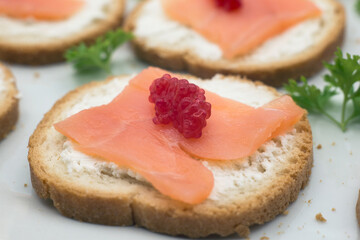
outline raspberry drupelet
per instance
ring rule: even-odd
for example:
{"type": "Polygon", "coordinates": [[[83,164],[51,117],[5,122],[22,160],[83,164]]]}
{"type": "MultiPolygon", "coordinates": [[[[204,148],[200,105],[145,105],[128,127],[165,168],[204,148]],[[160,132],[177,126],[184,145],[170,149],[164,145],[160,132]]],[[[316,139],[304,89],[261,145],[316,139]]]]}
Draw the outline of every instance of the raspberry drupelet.
{"type": "Polygon", "coordinates": [[[154,124],[168,124],[172,122],[174,127],[187,138],[200,138],[202,134],[202,130],[206,125],[206,121],[211,115],[211,103],[206,102],[205,91],[194,84],[190,83],[185,79],[180,79],[173,77],[169,74],[165,74],[161,78],[155,79],[150,87],[150,92],[149,101],[155,104],[155,111],[156,115],[153,119],[154,124]]]}
{"type": "Polygon", "coordinates": [[[240,0],[215,0],[217,6],[222,8],[227,11],[230,12],[234,11],[242,7],[242,1],[240,0]]]}

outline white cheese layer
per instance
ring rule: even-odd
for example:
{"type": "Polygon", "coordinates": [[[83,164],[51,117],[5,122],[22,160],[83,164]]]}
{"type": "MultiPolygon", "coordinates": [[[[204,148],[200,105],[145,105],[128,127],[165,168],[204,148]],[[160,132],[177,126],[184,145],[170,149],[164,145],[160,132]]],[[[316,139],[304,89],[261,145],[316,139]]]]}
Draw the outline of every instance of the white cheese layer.
{"type": "MultiPolygon", "coordinates": [[[[212,171],[215,181],[214,189],[208,199],[213,201],[222,200],[223,202],[225,196],[233,196],[232,192],[241,193],[246,193],[251,187],[256,188],[260,184],[269,184],[276,173],[273,172],[280,170],[287,159],[287,153],[289,152],[293,138],[293,133],[289,133],[284,136],[279,137],[274,141],[270,141],[262,146],[262,151],[257,152],[250,157],[252,163],[250,166],[248,161],[241,162],[241,167],[238,166],[234,167],[237,163],[233,161],[219,163],[208,161],[210,162],[203,161],[204,165],[212,171]]],[[[260,106],[274,99],[275,95],[265,87],[233,80],[229,79],[222,79],[217,75],[210,81],[191,81],[205,89],[216,93],[222,96],[256,107],[260,106]]],[[[99,174],[97,175],[106,174],[116,178],[131,177],[140,181],[146,181],[144,178],[128,169],[121,168],[113,163],[108,163],[83,154],[75,150],[68,140],[64,145],[61,153],[60,158],[66,166],[69,172],[99,174]]],[[[64,116],[70,116],[82,110],[108,103],[124,89],[130,78],[116,79],[98,88],[91,90],[78,101],[64,116]]]]}
{"type": "MultiPolygon", "coordinates": [[[[170,51],[177,51],[190,52],[205,60],[215,61],[223,58],[223,53],[219,46],[209,41],[205,38],[195,31],[173,20],[166,16],[162,8],[160,0],[150,0],[139,12],[135,25],[134,33],[136,37],[143,39],[148,48],[152,48],[161,47],[170,51]]],[[[250,54],[238,58],[237,61],[254,62],[271,62],[296,55],[310,48],[320,40],[323,36],[323,23],[331,18],[331,10],[324,0],[312,0],[323,12],[322,17],[305,21],[297,25],[277,36],[267,41],[250,54]]]]}
{"type": "Polygon", "coordinates": [[[26,39],[33,39],[37,41],[44,38],[51,39],[65,38],[70,35],[75,34],[81,31],[89,25],[98,20],[104,19],[106,16],[107,8],[111,2],[111,0],[84,0],[84,5],[81,10],[69,18],[61,21],[43,21],[32,19],[19,19],[11,18],[0,14],[0,38],[17,38],[26,37],[26,39]]]}

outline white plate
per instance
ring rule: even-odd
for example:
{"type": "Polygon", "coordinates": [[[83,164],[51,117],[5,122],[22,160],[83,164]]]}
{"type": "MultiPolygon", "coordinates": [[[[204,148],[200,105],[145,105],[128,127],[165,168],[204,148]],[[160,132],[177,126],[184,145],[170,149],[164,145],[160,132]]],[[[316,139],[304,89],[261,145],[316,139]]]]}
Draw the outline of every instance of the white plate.
{"type": "MultiPolygon", "coordinates": [[[[54,102],[70,90],[91,80],[104,78],[102,74],[77,76],[68,64],[59,64],[45,67],[29,67],[9,65],[15,75],[21,95],[20,110],[20,118],[16,128],[7,138],[0,143],[0,240],[71,239],[172,239],[167,236],[150,232],[144,229],[132,227],[112,227],[78,222],[60,215],[49,201],[40,200],[32,189],[30,179],[27,158],[27,145],[29,137],[44,114],[50,109],[54,102]],[[40,77],[36,78],[35,73],[39,73],[40,77]]],[[[314,146],[323,145],[321,150],[314,148],[314,157],[315,161],[309,185],[300,194],[298,200],[289,207],[289,214],[285,216],[280,216],[265,225],[252,228],[251,239],[260,239],[263,235],[273,239],[285,240],[310,239],[342,239],[359,240],[360,236],[355,215],[355,207],[358,191],[360,187],[360,123],[352,124],[350,130],[344,133],[323,117],[315,116],[310,116],[314,137],[314,146]],[[322,213],[327,220],[325,224],[315,220],[316,213],[322,213]]],[[[344,51],[360,55],[360,16],[355,15],[354,6],[355,0],[341,0],[347,7],[348,20],[347,33],[345,40],[344,51]]],[[[146,66],[136,60],[127,45],[119,49],[116,54],[113,68],[115,74],[120,74],[137,72],[146,66]]],[[[322,77],[323,72],[312,79],[312,83],[322,85],[322,77]]],[[[227,239],[238,239],[235,235],[227,239]]]]}

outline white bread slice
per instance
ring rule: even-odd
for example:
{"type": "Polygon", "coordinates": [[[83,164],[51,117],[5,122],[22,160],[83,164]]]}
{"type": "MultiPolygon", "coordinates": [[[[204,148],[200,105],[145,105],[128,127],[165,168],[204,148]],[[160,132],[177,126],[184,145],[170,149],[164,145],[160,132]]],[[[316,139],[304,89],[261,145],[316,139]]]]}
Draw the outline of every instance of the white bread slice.
{"type": "Polygon", "coordinates": [[[4,16],[0,16],[0,59],[8,62],[33,65],[38,65],[64,61],[64,52],[69,48],[82,42],[91,43],[98,37],[115,28],[121,25],[125,4],[125,0],[85,0],[85,5],[80,11],[72,16],[68,19],[60,21],[52,21],[20,20],[4,16]]]}
{"type": "MultiPolygon", "coordinates": [[[[71,92],[58,101],[44,117],[29,140],[29,150],[28,157],[31,173],[32,185],[39,197],[52,200],[56,208],[65,216],[82,221],[110,225],[138,225],[154,231],[174,235],[183,235],[194,238],[215,234],[226,236],[235,232],[244,237],[250,233],[249,227],[255,224],[263,224],[286,210],[290,203],[296,200],[299,192],[308,182],[313,162],[311,129],[306,115],[296,125],[294,130],[265,144],[254,154],[244,161],[212,162],[203,162],[214,174],[215,186],[209,198],[199,205],[191,205],[173,200],[161,194],[148,183],[141,178],[128,171],[73,151],[68,145],[67,139],[53,128],[53,124],[83,109],[108,103],[122,90],[131,77],[127,76],[114,77],[102,82],[94,82],[83,86],[71,92]]],[[[184,76],[204,88],[253,106],[259,106],[281,95],[276,90],[260,83],[234,77],[225,77],[217,74],[211,81],[202,81],[190,76],[184,76]]]]}
{"type": "Polygon", "coordinates": [[[341,4],[335,0],[311,0],[324,12],[321,18],[308,20],[288,30],[282,34],[269,40],[253,52],[247,55],[230,60],[223,58],[221,49],[215,44],[210,42],[193,30],[168,18],[162,9],[160,0],[146,0],[139,4],[126,21],[125,28],[134,33],[133,47],[138,57],[152,64],[177,71],[185,70],[200,77],[207,78],[219,73],[225,74],[246,76],[251,79],[256,79],[273,86],[280,86],[290,78],[298,78],[303,75],[309,77],[322,68],[322,61],[331,59],[336,48],[341,45],[344,33],[345,23],[345,12],[341,4]]]}
{"type": "Polygon", "coordinates": [[[1,64],[0,65],[0,140],[2,139],[13,129],[18,118],[18,107],[19,103],[18,94],[14,77],[8,68],[1,64]]]}

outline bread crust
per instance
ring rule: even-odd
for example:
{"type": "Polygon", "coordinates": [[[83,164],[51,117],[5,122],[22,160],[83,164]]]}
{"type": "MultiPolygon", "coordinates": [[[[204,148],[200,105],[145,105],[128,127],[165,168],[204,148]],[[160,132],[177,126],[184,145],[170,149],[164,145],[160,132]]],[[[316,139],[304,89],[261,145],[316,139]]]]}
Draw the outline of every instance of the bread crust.
{"type": "Polygon", "coordinates": [[[104,20],[95,22],[90,26],[78,33],[62,39],[47,40],[46,42],[30,43],[25,42],[21,43],[12,41],[5,39],[0,40],[0,59],[10,63],[33,65],[42,65],[64,61],[64,54],[67,49],[82,42],[89,44],[93,43],[97,37],[101,36],[107,32],[120,26],[122,22],[125,5],[125,0],[113,0],[112,6],[109,10],[107,17],[104,20]]]}
{"type": "MultiPolygon", "coordinates": [[[[291,202],[295,201],[300,190],[305,187],[310,177],[313,159],[312,148],[312,137],[310,125],[306,116],[295,126],[297,132],[295,145],[291,155],[291,165],[284,172],[273,180],[272,187],[258,195],[252,197],[245,203],[238,204],[232,203],[225,207],[210,203],[204,203],[197,205],[190,205],[170,199],[156,191],[152,186],[135,182],[126,187],[120,179],[123,189],[132,188],[126,192],[104,191],[100,193],[98,188],[79,186],[68,179],[59,179],[53,167],[48,167],[44,164],[50,147],[54,144],[58,145],[57,151],[61,150],[66,138],[57,132],[56,137],[50,133],[53,123],[60,120],[58,116],[78,97],[86,93],[89,89],[98,87],[113,79],[109,79],[105,82],[94,82],[83,86],[71,92],[57,102],[53,107],[44,117],[29,140],[29,149],[28,158],[30,166],[32,185],[39,197],[52,200],[59,212],[65,216],[79,220],[94,223],[110,225],[136,225],[147,228],[155,232],[165,233],[171,235],[184,235],[192,238],[205,237],[214,234],[226,236],[236,233],[245,237],[250,233],[250,226],[267,222],[284,212],[291,202]]],[[[58,160],[59,151],[52,157],[58,160]]],[[[248,81],[237,77],[237,81],[248,81]]],[[[250,84],[261,85],[263,83],[256,82],[250,84]]],[[[272,88],[267,89],[272,92],[277,92],[272,88]]]]}
{"type": "Polygon", "coordinates": [[[9,69],[4,66],[5,65],[0,64],[0,67],[4,74],[4,79],[6,88],[5,93],[5,97],[0,100],[0,140],[6,137],[9,132],[14,129],[14,127],[18,119],[19,112],[18,109],[19,101],[17,97],[18,93],[14,79],[14,77],[9,69]]]}
{"type": "MultiPolygon", "coordinates": [[[[339,2],[332,0],[328,2],[334,6],[336,14],[332,30],[320,43],[312,47],[310,51],[306,51],[293,58],[264,64],[258,64],[230,66],[227,61],[221,60],[214,62],[208,62],[190,53],[174,50],[171,51],[161,46],[153,47],[147,47],[146,40],[138,38],[132,39],[132,44],[134,51],[139,58],[154,65],[176,71],[187,71],[201,78],[209,78],[219,73],[226,75],[236,75],[245,76],[250,79],[256,79],[261,81],[268,85],[276,87],[281,86],[291,78],[298,79],[302,76],[309,77],[313,75],[323,68],[323,61],[327,61],[331,60],[337,48],[341,46],[343,41],[345,30],[345,10],[339,2]]],[[[126,20],[125,25],[125,29],[132,31],[136,28],[136,21],[142,7],[150,0],[146,0],[138,5],[126,20]]]]}

